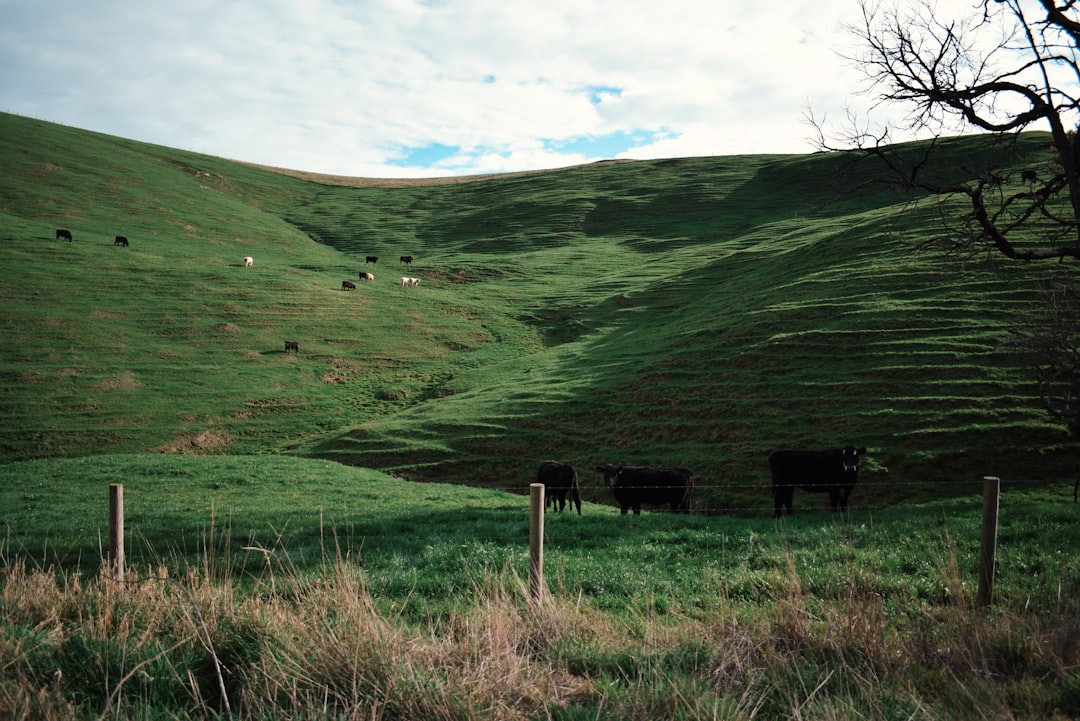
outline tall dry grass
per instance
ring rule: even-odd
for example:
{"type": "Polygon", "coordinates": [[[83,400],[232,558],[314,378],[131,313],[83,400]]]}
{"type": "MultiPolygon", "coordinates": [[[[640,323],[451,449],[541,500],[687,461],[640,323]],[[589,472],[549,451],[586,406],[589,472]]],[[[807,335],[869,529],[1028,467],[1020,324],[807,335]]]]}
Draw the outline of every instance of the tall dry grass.
{"type": "MultiPolygon", "coordinates": [[[[1080,629],[1075,612],[1043,616],[976,609],[956,575],[948,601],[931,606],[868,592],[863,570],[852,567],[848,583],[827,597],[811,595],[791,559],[756,602],[726,598],[720,585],[715,605],[698,613],[661,611],[647,599],[628,601],[626,613],[603,612],[582,598],[558,590],[538,603],[529,599],[527,585],[511,568],[492,576],[454,611],[419,624],[387,610],[365,585],[363,569],[344,559],[332,563],[317,577],[269,567],[255,588],[244,588],[206,566],[177,576],[162,568],[129,574],[126,583],[30,568],[17,562],[0,569],[0,717],[15,719],[199,718],[516,720],[521,719],[969,719],[1072,718],[1080,714],[1080,629]]],[[[939,565],[946,578],[953,572],[946,556],[939,565]]]]}

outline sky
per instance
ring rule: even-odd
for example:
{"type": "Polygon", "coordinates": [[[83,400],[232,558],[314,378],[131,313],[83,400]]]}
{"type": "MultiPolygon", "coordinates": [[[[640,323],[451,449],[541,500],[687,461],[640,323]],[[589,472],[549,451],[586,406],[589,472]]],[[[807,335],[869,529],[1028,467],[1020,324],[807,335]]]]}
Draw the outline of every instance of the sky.
{"type": "Polygon", "coordinates": [[[728,0],[155,0],[0,0],[0,110],[126,138],[244,161],[319,173],[378,178],[450,176],[563,167],[605,159],[813,152],[806,112],[833,118],[869,99],[855,94],[865,81],[844,57],[854,40],[842,26],[860,21],[858,0],[781,0],[769,3],[728,0]]]}

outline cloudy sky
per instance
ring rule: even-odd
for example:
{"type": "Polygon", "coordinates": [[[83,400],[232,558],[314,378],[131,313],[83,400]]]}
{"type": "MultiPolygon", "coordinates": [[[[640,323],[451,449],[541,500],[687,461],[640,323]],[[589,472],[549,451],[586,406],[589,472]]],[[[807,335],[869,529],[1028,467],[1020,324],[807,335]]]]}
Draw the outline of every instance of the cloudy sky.
{"type": "Polygon", "coordinates": [[[370,177],[416,177],[553,168],[601,159],[811,152],[804,110],[841,116],[861,78],[840,56],[853,42],[841,25],[859,20],[858,0],[780,0],[768,3],[724,0],[141,0],[0,0],[0,110],[134,139],[246,161],[317,172],[370,177]]]}

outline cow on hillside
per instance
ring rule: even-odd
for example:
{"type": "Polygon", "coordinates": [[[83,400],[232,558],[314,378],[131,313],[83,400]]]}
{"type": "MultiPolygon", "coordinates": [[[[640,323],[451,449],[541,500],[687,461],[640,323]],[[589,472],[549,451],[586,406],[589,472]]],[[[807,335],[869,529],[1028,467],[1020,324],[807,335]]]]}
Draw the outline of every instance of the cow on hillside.
{"type": "Polygon", "coordinates": [[[124,236],[116,236],[114,242],[114,247],[117,246],[128,247],[129,243],[128,239],[124,236]]]}
{"type": "Polygon", "coordinates": [[[244,263],[245,267],[252,267],[253,265],[253,257],[249,256],[248,256],[244,258],[244,263]]]}
{"type": "Polygon", "coordinates": [[[345,291],[346,290],[356,290],[356,286],[354,282],[347,280],[342,281],[341,290],[345,291]]]}
{"type": "Polygon", "coordinates": [[[545,507],[550,505],[556,510],[561,513],[566,506],[566,499],[569,494],[571,506],[576,506],[578,515],[581,515],[581,497],[577,474],[572,466],[554,461],[546,461],[540,467],[537,478],[537,482],[545,486],[545,507]]]}
{"type": "Polygon", "coordinates": [[[56,229],[56,240],[67,239],[69,242],[73,240],[72,235],[70,231],[65,229],[56,229]]]}
{"type": "Polygon", "coordinates": [[[404,255],[399,257],[399,262],[405,264],[411,264],[414,258],[410,255],[404,255]]]}
{"type": "Polygon", "coordinates": [[[635,515],[639,515],[642,504],[657,505],[669,504],[673,511],[689,512],[692,503],[693,475],[691,471],[684,469],[633,467],[619,467],[603,464],[596,469],[603,474],[605,486],[612,489],[624,515],[632,508],[635,515]]]}
{"type": "Polygon", "coordinates": [[[375,256],[366,256],[366,263],[369,264],[373,264],[377,263],[379,257],[375,256]]]}
{"type": "Polygon", "coordinates": [[[359,278],[361,281],[374,282],[374,276],[372,273],[364,272],[359,272],[359,278]]]}
{"type": "Polygon", "coordinates": [[[797,487],[808,492],[828,492],[832,510],[847,510],[849,497],[857,480],[859,459],[866,454],[866,448],[850,446],[822,451],[778,450],[769,455],[774,503],[774,516],[779,517],[786,511],[789,515],[792,511],[794,489],[797,487]]]}
{"type": "Polygon", "coordinates": [[[298,352],[298,341],[290,341],[286,340],[284,343],[285,347],[285,352],[287,353],[291,351],[298,352]]]}

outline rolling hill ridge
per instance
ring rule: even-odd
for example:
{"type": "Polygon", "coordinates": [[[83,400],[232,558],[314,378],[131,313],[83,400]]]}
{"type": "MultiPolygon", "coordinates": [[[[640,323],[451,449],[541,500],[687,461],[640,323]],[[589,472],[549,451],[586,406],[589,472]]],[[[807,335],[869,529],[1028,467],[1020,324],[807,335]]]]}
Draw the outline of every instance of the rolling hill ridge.
{"type": "MultiPolygon", "coordinates": [[[[751,156],[624,162],[449,183],[354,187],[0,114],[0,245],[7,277],[0,289],[3,329],[0,458],[7,460],[117,452],[290,453],[385,470],[407,478],[521,489],[546,457],[579,465],[588,498],[607,499],[591,468],[601,462],[668,464],[693,468],[706,510],[753,511],[765,506],[766,452],[781,446],[827,447],[855,441],[872,449],[860,502],[887,503],[992,473],[1006,478],[1056,479],[1073,473],[1075,442],[1041,409],[1032,371],[1005,343],[1035,304],[1034,282],[1048,270],[978,258],[959,263],[911,247],[938,231],[936,211],[871,182],[874,172],[843,155],[751,156]],[[377,279],[344,292],[340,283],[366,269],[377,279]],[[400,287],[401,274],[422,278],[417,288],[400,287]],[[73,231],[71,243],[53,238],[56,227],[73,231]],[[115,234],[130,237],[131,248],[112,247],[115,234]],[[284,353],[284,340],[298,341],[300,353],[284,353]]],[[[980,137],[944,141],[941,173],[964,173],[983,165],[1026,167],[1050,156],[1042,135],[1030,133],[1008,149],[992,148],[980,137]]]]}

